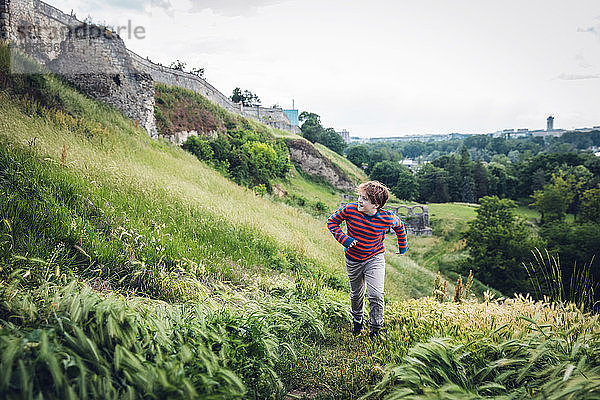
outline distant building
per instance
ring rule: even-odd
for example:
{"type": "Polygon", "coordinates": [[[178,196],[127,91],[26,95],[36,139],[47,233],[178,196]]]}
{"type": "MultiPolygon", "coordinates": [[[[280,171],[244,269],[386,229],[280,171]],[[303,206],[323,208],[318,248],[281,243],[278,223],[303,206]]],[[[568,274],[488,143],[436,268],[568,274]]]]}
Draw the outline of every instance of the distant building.
{"type": "Polygon", "coordinates": [[[595,131],[600,131],[600,126],[595,126],[592,128],[577,128],[573,130],[570,131],[573,131],[578,132],[587,133],[595,131]]]}
{"type": "Polygon", "coordinates": [[[547,131],[552,131],[554,130],[553,125],[554,120],[553,116],[549,116],[547,119],[547,131]]]}
{"type": "Polygon", "coordinates": [[[513,138],[522,137],[527,137],[531,135],[529,129],[527,128],[518,128],[516,132],[512,135],[513,138]]]}
{"type": "Polygon", "coordinates": [[[532,137],[545,137],[543,138],[550,137],[560,137],[567,130],[559,129],[552,129],[551,131],[539,130],[530,131],[532,137]]]}
{"type": "Polygon", "coordinates": [[[350,143],[350,136],[349,131],[348,131],[345,129],[340,132],[335,132],[338,133],[340,135],[346,144],[350,143]]]}
{"type": "Polygon", "coordinates": [[[288,110],[283,110],[283,113],[287,116],[289,120],[291,125],[295,126],[299,126],[299,121],[298,116],[299,118],[298,110],[296,109],[286,109],[288,110]]]}
{"type": "Polygon", "coordinates": [[[420,161],[408,158],[406,158],[398,162],[401,165],[407,167],[410,169],[411,169],[418,166],[420,161]]]}
{"type": "Polygon", "coordinates": [[[366,143],[370,140],[368,138],[364,138],[355,136],[356,137],[350,137],[350,142],[355,143],[361,144],[366,143]]]}

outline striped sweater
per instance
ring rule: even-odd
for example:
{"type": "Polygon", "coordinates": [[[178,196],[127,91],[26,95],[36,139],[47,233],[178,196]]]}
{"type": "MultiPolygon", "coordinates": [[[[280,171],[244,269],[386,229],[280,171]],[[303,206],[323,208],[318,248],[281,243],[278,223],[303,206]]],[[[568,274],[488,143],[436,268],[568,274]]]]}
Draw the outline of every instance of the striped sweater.
{"type": "Polygon", "coordinates": [[[383,242],[387,228],[392,228],[397,234],[399,252],[402,254],[407,250],[406,232],[404,224],[394,213],[384,209],[379,209],[375,215],[371,216],[364,214],[358,210],[358,203],[350,203],[341,207],[328,218],[327,226],[336,240],[344,246],[346,255],[350,259],[356,261],[363,261],[375,255],[385,251],[383,242]],[[347,226],[347,233],[342,232],[340,225],[345,219],[347,226]],[[356,239],[357,243],[353,246],[349,247],[356,239]]]}

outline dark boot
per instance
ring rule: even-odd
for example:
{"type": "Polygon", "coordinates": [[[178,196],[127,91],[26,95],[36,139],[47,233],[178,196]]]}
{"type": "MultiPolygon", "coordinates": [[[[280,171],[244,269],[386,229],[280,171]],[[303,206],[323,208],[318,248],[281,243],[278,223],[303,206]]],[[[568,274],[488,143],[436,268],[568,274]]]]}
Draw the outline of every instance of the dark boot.
{"type": "Polygon", "coordinates": [[[353,328],[352,335],[356,337],[357,336],[360,334],[363,327],[363,323],[361,322],[359,323],[355,321],[353,321],[353,328]]]}
{"type": "Polygon", "coordinates": [[[375,329],[371,328],[369,335],[369,337],[372,341],[373,340],[379,337],[380,331],[380,329],[375,329]]]}

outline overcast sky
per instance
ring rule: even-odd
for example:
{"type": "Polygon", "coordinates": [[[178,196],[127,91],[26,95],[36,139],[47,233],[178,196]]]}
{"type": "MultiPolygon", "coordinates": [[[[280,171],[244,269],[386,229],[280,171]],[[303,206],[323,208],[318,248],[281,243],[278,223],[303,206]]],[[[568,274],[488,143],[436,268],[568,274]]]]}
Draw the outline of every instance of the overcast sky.
{"type": "Polygon", "coordinates": [[[278,105],[291,109],[293,98],[297,109],[319,114],[325,127],[349,130],[352,136],[369,137],[435,133],[485,133],[512,128],[544,129],[548,115],[555,116],[555,127],[567,129],[600,125],[600,0],[594,0],[376,0],[372,1],[306,0],[46,0],[68,14],[72,9],[80,20],[90,16],[94,22],[121,25],[143,26],[146,37],[140,39],[121,31],[128,48],[166,66],[178,58],[190,67],[204,67],[206,80],[228,96],[235,87],[251,90],[259,96],[264,106],[278,105]]]}

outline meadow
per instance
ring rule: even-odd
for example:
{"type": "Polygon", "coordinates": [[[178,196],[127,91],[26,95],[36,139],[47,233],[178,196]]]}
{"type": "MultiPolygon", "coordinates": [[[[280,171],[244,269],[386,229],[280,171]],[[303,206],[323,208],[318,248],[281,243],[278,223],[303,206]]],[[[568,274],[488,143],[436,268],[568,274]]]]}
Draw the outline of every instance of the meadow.
{"type": "MultiPolygon", "coordinates": [[[[164,141],[154,140],[116,111],[85,96],[55,76],[16,77],[8,75],[3,54],[0,101],[0,397],[9,399],[60,398],[161,398],[347,399],[368,398],[598,398],[600,349],[597,317],[565,304],[534,300],[527,296],[503,298],[486,291],[479,299],[465,292],[458,303],[451,300],[455,286],[449,285],[445,300],[431,297],[437,271],[435,261],[461,253],[459,232],[475,210],[469,205],[431,205],[431,221],[436,234],[430,238],[410,238],[407,256],[395,256],[392,236],[387,238],[386,327],[380,338],[372,341],[365,335],[351,337],[347,283],[341,249],[324,226],[327,215],[336,207],[340,195],[298,173],[280,182],[290,193],[314,203],[317,197],[327,208],[320,212],[239,186],[208,165],[164,141]]],[[[344,160],[333,160],[344,169],[344,160]]],[[[356,179],[365,179],[355,170],[356,179]]]]}

